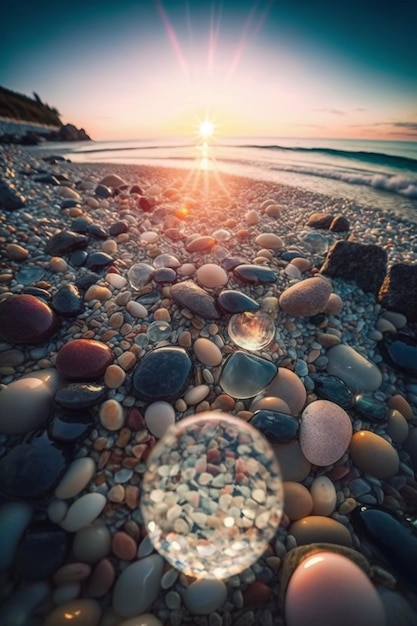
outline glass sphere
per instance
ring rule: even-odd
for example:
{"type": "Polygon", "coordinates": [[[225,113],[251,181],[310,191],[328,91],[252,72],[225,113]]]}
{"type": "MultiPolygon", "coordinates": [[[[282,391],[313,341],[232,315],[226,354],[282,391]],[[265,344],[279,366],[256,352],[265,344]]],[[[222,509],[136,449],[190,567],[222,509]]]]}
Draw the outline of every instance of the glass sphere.
{"type": "Polygon", "coordinates": [[[146,334],[148,338],[151,342],[157,342],[165,340],[169,338],[171,334],[172,330],[171,326],[168,322],[160,320],[156,320],[147,327],[146,334]]]}
{"type": "Polygon", "coordinates": [[[249,350],[255,351],[266,347],[273,339],[275,335],[275,324],[273,318],[261,309],[260,311],[249,311],[235,314],[230,318],[228,326],[228,333],[233,342],[240,347],[249,350]]]}
{"type": "Polygon", "coordinates": [[[155,268],[150,265],[146,263],[138,263],[133,265],[132,265],[128,272],[128,279],[131,287],[137,290],[141,289],[145,285],[151,280],[155,272],[155,268]]]}
{"type": "Polygon", "coordinates": [[[261,433],[244,421],[220,412],[204,412],[184,419],[171,426],[156,445],[149,456],[142,484],[141,505],[142,516],[152,544],[171,565],[188,575],[199,578],[223,579],[239,573],[254,563],[262,554],[273,537],[281,519],[283,507],[283,490],[280,470],[273,450],[261,433]]]}
{"type": "Polygon", "coordinates": [[[324,254],[328,251],[329,243],[327,237],[321,233],[312,231],[308,232],[307,231],[303,231],[299,234],[299,238],[306,250],[315,253],[320,254],[324,254]]]}

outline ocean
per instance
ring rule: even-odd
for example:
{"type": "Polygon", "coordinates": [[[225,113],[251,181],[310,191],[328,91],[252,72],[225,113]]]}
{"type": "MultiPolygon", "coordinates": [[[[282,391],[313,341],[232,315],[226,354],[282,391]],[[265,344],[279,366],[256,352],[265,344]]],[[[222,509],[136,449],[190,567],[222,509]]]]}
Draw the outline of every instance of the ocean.
{"type": "Polygon", "coordinates": [[[83,142],[70,144],[44,144],[35,150],[57,152],[76,163],[107,163],[147,165],[213,170],[281,183],[334,197],[341,197],[360,205],[369,206],[400,215],[417,222],[417,142],[399,141],[271,138],[240,137],[236,138],[213,138],[206,142],[181,138],[114,141],[83,142]]]}

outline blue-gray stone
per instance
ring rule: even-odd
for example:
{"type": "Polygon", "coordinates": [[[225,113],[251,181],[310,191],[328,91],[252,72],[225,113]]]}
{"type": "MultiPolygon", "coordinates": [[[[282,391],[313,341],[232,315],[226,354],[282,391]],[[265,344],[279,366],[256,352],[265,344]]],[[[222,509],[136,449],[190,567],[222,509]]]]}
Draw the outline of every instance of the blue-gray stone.
{"type": "Polygon", "coordinates": [[[72,383],[59,388],[54,397],[55,402],[62,407],[74,411],[81,409],[92,407],[105,399],[108,392],[108,388],[104,386],[93,383],[72,383]]]}
{"type": "Polygon", "coordinates": [[[206,319],[219,319],[221,316],[215,305],[215,302],[213,297],[191,280],[187,280],[176,284],[171,287],[171,295],[174,301],[182,307],[189,309],[192,312],[206,319]]]}
{"type": "Polygon", "coordinates": [[[71,446],[61,446],[51,440],[45,432],[36,432],[28,435],[23,442],[17,445],[0,459],[0,493],[11,499],[36,499],[50,494],[59,481],[66,469],[69,462],[72,450],[71,446]]]}
{"type": "Polygon", "coordinates": [[[228,394],[235,398],[242,399],[253,397],[265,388],[272,380],[277,372],[277,367],[271,362],[258,356],[241,351],[237,351],[228,357],[223,367],[219,383],[222,389],[228,394]]]}
{"type": "Polygon", "coordinates": [[[389,410],[385,403],[378,400],[369,394],[358,394],[355,399],[355,408],[357,412],[371,422],[378,423],[386,423],[388,420],[389,410]]]}
{"type": "Polygon", "coordinates": [[[61,256],[72,251],[85,248],[88,244],[88,238],[86,235],[67,230],[69,231],[61,231],[50,237],[46,246],[46,251],[53,256],[61,256]]]}
{"type": "Polygon", "coordinates": [[[409,335],[400,332],[399,334],[390,336],[389,333],[385,335],[379,346],[383,355],[390,365],[403,371],[417,378],[417,339],[409,335]]]}
{"type": "Polygon", "coordinates": [[[319,398],[333,402],[343,408],[348,409],[354,405],[354,398],[352,393],[344,381],[337,377],[330,375],[323,374],[316,376],[312,376],[314,383],[314,390],[319,398]]]}
{"type": "Polygon", "coordinates": [[[51,439],[59,443],[69,443],[79,441],[86,437],[93,427],[93,416],[85,409],[81,409],[73,411],[56,408],[54,416],[48,426],[48,434],[51,439]]]}
{"type": "Polygon", "coordinates": [[[417,593],[417,578],[415,574],[415,569],[417,561],[417,529],[404,518],[391,511],[379,507],[361,506],[352,511],[351,520],[356,532],[374,546],[386,561],[396,577],[407,587],[417,593]]]}
{"type": "Polygon", "coordinates": [[[172,400],[179,397],[184,390],[187,384],[192,365],[190,357],[184,349],[170,346],[158,348],[147,354],[139,363],[133,371],[132,380],[133,391],[135,395],[146,400],[152,401],[157,400],[172,400]]]}
{"type": "Polygon", "coordinates": [[[45,272],[41,267],[29,265],[21,268],[16,274],[16,278],[17,282],[26,285],[42,280],[45,274],[45,272]]]}
{"type": "Polygon", "coordinates": [[[230,289],[226,289],[219,294],[216,301],[219,308],[226,313],[234,314],[249,311],[255,311],[260,309],[260,305],[256,300],[237,290],[230,289]]]}
{"type": "Polygon", "coordinates": [[[21,541],[16,551],[13,564],[13,572],[18,579],[26,581],[34,581],[47,579],[50,576],[61,566],[67,554],[69,547],[69,537],[66,532],[56,525],[46,521],[40,521],[32,524],[21,541]]]}
{"type": "Polygon", "coordinates": [[[243,264],[245,265],[239,265],[232,270],[235,276],[245,283],[255,284],[262,283],[271,283],[276,281],[276,274],[270,269],[266,267],[257,265],[243,264]]]}
{"type": "Polygon", "coordinates": [[[88,256],[87,260],[86,265],[90,270],[94,272],[98,272],[102,271],[110,266],[113,262],[113,258],[106,253],[102,252],[94,252],[88,256]]]}
{"type": "Polygon", "coordinates": [[[52,308],[60,315],[69,317],[78,315],[83,310],[84,304],[83,300],[77,287],[72,284],[63,284],[52,297],[52,308]]]}
{"type": "Polygon", "coordinates": [[[277,411],[261,409],[261,410],[256,411],[250,421],[250,424],[256,428],[272,443],[287,443],[295,439],[296,439],[299,429],[299,421],[290,415],[277,411]]]}
{"type": "Polygon", "coordinates": [[[97,197],[102,198],[107,198],[112,197],[112,190],[108,187],[104,185],[100,184],[95,188],[95,193],[97,197]]]}
{"type": "Polygon", "coordinates": [[[69,263],[73,266],[75,267],[79,267],[84,266],[88,257],[88,253],[84,250],[75,250],[71,255],[69,259],[69,263]]]}

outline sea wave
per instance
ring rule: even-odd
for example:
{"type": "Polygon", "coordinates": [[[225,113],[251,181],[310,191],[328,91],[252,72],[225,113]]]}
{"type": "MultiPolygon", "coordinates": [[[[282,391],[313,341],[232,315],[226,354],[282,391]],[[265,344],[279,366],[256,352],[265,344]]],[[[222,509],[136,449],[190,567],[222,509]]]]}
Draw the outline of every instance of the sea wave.
{"type": "Polygon", "coordinates": [[[330,148],[312,147],[291,147],[272,144],[268,145],[256,144],[246,144],[242,145],[234,145],[229,147],[290,152],[295,153],[320,154],[332,157],[340,157],[377,165],[381,165],[414,171],[417,173],[417,159],[410,157],[400,156],[383,153],[367,151],[346,150],[330,148]]]}

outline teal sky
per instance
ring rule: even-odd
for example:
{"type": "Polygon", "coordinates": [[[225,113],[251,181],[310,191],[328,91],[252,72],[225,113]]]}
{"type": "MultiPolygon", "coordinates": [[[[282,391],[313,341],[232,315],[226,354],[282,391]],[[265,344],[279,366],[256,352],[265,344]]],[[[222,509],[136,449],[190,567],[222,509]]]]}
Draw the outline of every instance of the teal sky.
{"type": "Polygon", "coordinates": [[[31,96],[35,90],[44,101],[59,109],[63,120],[84,128],[96,139],[127,139],[196,134],[200,120],[211,119],[218,135],[242,135],[402,139],[417,140],[417,2],[359,0],[270,0],[227,2],[196,0],[100,0],[63,0],[59,3],[25,0],[2,8],[3,19],[0,28],[0,85],[31,96]]]}

